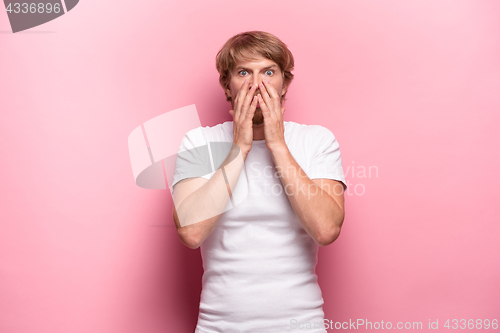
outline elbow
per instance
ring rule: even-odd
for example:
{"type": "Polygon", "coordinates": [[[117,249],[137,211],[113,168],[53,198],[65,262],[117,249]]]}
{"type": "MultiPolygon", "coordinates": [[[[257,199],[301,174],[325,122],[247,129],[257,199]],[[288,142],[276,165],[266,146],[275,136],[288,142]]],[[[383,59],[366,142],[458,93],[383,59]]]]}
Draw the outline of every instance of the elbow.
{"type": "Polygon", "coordinates": [[[331,244],[340,236],[341,228],[341,224],[339,225],[336,224],[335,227],[330,228],[329,230],[322,233],[316,238],[316,242],[319,246],[323,247],[327,246],[331,244]]]}
{"type": "Polygon", "coordinates": [[[185,232],[185,227],[181,227],[183,228],[178,229],[178,236],[181,242],[186,246],[191,249],[197,249],[201,244],[201,243],[197,237],[191,233],[185,232]]]}
{"type": "Polygon", "coordinates": [[[193,230],[192,229],[187,227],[187,226],[182,227],[180,224],[177,214],[174,207],[174,211],[173,218],[176,226],[177,232],[177,234],[182,244],[186,246],[191,249],[197,249],[200,245],[201,243],[196,235],[193,234],[193,230]]]}
{"type": "Polygon", "coordinates": [[[185,243],[184,243],[187,247],[194,250],[195,249],[199,248],[200,245],[202,245],[198,242],[187,242],[185,243]]]}
{"type": "Polygon", "coordinates": [[[340,229],[339,227],[338,231],[327,236],[319,237],[316,242],[319,246],[324,247],[325,247],[331,244],[339,237],[340,233],[340,229]]]}
{"type": "Polygon", "coordinates": [[[187,246],[191,249],[196,249],[200,247],[201,243],[197,238],[191,237],[193,238],[188,238],[185,244],[187,246]]]}

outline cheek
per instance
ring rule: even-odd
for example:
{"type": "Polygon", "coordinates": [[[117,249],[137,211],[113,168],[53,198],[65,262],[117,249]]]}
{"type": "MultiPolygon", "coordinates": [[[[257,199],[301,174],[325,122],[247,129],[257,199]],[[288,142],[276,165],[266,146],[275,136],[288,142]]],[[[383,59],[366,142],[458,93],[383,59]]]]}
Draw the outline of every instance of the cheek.
{"type": "Polygon", "coordinates": [[[274,86],[277,92],[281,97],[282,93],[282,86],[281,82],[277,82],[279,83],[274,83],[274,86]]]}
{"type": "Polygon", "coordinates": [[[281,79],[282,78],[278,78],[276,79],[272,81],[271,81],[277,92],[278,91],[280,93],[282,89],[282,85],[283,83],[281,79]]]}
{"type": "Polygon", "coordinates": [[[239,90],[238,86],[236,84],[232,83],[230,85],[231,96],[235,97],[237,94],[239,90]]]}

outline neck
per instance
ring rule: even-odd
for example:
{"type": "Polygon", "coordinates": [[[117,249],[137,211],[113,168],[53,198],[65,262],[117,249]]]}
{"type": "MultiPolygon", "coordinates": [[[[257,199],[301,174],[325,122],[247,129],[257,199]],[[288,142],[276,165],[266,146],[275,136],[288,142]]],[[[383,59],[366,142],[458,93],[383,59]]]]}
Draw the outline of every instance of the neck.
{"type": "Polygon", "coordinates": [[[257,125],[253,124],[253,140],[263,140],[265,139],[264,128],[264,123],[257,125]]]}

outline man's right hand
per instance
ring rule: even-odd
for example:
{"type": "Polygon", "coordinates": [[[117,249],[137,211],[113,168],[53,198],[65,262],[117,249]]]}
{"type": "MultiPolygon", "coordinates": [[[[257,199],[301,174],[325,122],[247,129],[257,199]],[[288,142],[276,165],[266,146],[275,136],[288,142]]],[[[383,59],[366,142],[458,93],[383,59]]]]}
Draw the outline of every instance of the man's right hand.
{"type": "Polygon", "coordinates": [[[230,110],[229,112],[233,117],[233,143],[237,144],[245,157],[251,149],[253,138],[253,121],[252,121],[258,101],[258,98],[254,94],[258,85],[252,85],[249,90],[249,81],[247,78],[242,85],[236,97],[233,105],[235,110],[230,110]]]}

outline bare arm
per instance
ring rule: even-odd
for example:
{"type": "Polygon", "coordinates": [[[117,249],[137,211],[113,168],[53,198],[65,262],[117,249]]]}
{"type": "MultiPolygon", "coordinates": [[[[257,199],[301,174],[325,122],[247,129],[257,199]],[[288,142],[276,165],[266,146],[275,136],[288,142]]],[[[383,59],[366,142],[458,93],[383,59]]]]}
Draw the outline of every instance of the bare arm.
{"type": "Polygon", "coordinates": [[[173,194],[174,206],[173,216],[179,237],[182,243],[190,248],[195,249],[211,234],[230,199],[231,189],[234,189],[239,178],[247,154],[239,150],[238,146],[233,145],[231,150],[228,156],[221,166],[209,180],[200,177],[184,179],[175,185],[173,194]]]}
{"type": "Polygon", "coordinates": [[[233,144],[228,156],[222,165],[208,181],[203,178],[190,178],[177,183],[174,190],[174,209],[173,216],[179,237],[182,243],[195,250],[213,231],[220,216],[224,211],[232,194],[231,190],[235,188],[248,153],[251,149],[253,138],[252,119],[254,115],[257,103],[257,98],[253,96],[257,86],[249,87],[249,81],[245,80],[235,99],[234,106],[235,110],[229,110],[233,118],[233,144]]]}
{"type": "Polygon", "coordinates": [[[272,151],[272,155],[274,160],[284,188],[289,200],[303,227],[319,246],[326,246],[334,242],[338,237],[340,233],[344,218],[344,192],[342,183],[338,181],[329,179],[317,179],[311,180],[297,163],[286,147],[282,148],[284,149],[272,151]]]}
{"type": "Polygon", "coordinates": [[[342,183],[328,179],[311,180],[294,159],[287,146],[284,136],[284,126],[283,117],[284,109],[281,105],[281,98],[272,82],[264,80],[259,86],[262,93],[259,100],[264,118],[264,128],[266,144],[270,151],[282,183],[289,200],[303,227],[319,246],[329,245],[339,236],[344,217],[344,200],[342,183]]]}

